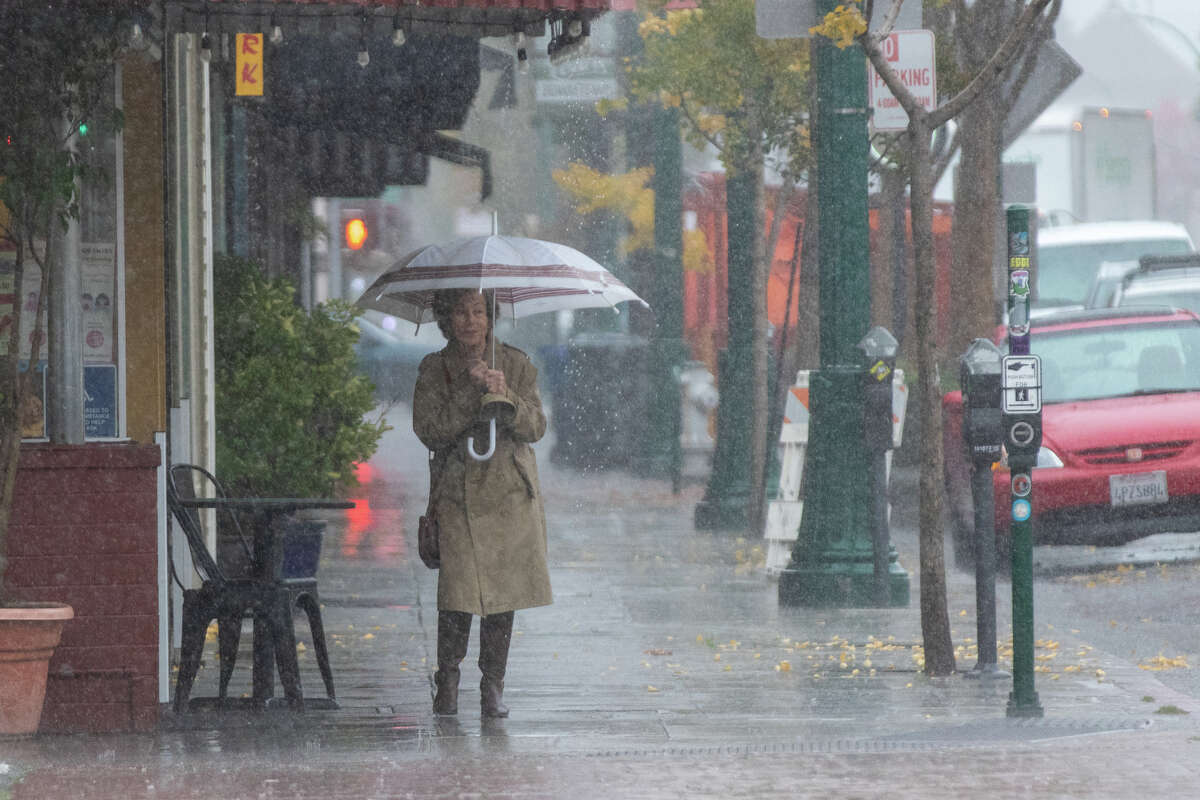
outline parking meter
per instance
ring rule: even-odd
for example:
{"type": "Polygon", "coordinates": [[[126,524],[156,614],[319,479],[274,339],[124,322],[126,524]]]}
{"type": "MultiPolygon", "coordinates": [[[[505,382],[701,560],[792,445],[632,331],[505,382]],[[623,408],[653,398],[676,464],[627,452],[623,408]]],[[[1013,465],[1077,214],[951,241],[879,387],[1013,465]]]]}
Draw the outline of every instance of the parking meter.
{"type": "Polygon", "coordinates": [[[863,431],[865,447],[870,459],[873,486],[872,537],[874,590],[875,602],[882,607],[889,605],[889,566],[894,554],[891,547],[888,520],[888,492],[887,451],[893,447],[893,380],[898,342],[884,327],[874,327],[855,345],[863,356],[865,368],[862,379],[863,395],[863,431]]]}
{"type": "Polygon", "coordinates": [[[876,326],[869,331],[856,345],[864,357],[866,368],[863,378],[863,430],[867,450],[875,454],[889,451],[893,445],[893,382],[898,342],[886,328],[876,326]]]}
{"type": "Polygon", "coordinates": [[[976,575],[977,643],[978,660],[970,677],[1002,677],[1008,675],[997,667],[995,588],[995,551],[994,497],[991,466],[1000,459],[1004,432],[1002,414],[1002,390],[1003,354],[991,341],[977,337],[960,359],[960,383],[963,395],[962,438],[967,457],[972,464],[971,485],[974,514],[973,546],[976,575]]]}
{"type": "Polygon", "coordinates": [[[976,466],[986,466],[997,462],[1000,458],[1003,438],[1001,404],[1001,369],[1003,356],[999,348],[987,339],[976,338],[960,360],[960,383],[963,395],[962,437],[968,459],[976,466]]]}

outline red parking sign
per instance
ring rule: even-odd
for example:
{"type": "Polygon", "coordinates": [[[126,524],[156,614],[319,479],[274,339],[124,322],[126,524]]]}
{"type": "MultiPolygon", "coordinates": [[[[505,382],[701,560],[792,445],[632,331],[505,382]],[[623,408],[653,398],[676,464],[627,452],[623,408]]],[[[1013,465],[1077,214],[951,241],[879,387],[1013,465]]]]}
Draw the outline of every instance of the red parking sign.
{"type": "MultiPolygon", "coordinates": [[[[894,31],[880,43],[885,58],[907,89],[914,94],[925,109],[930,112],[936,107],[937,99],[933,32],[928,30],[894,31]]],[[[872,66],[868,63],[868,86],[869,102],[873,112],[872,121],[875,131],[904,130],[907,126],[909,116],[872,66]]]]}

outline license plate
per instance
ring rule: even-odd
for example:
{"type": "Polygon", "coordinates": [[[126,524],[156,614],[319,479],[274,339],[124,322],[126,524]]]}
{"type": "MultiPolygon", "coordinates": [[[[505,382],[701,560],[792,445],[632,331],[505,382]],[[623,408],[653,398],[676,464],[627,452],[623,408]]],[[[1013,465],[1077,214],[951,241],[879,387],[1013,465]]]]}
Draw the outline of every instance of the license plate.
{"type": "Polygon", "coordinates": [[[1136,505],[1165,503],[1168,499],[1166,473],[1163,469],[1154,472],[1133,474],[1113,475],[1109,477],[1111,507],[1118,507],[1136,505]]]}

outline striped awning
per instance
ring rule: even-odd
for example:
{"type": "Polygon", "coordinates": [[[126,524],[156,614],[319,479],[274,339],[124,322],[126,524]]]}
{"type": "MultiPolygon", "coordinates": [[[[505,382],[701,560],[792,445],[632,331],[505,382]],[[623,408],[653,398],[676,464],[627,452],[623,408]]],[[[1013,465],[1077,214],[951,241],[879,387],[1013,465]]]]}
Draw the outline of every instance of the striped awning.
{"type": "Polygon", "coordinates": [[[570,18],[591,19],[612,8],[612,0],[240,0],[239,0],[166,0],[164,5],[166,30],[172,33],[230,33],[269,32],[277,24],[285,36],[345,31],[368,36],[389,35],[398,27],[407,33],[420,32],[473,37],[501,36],[520,31],[529,36],[544,36],[547,21],[570,18]]]}

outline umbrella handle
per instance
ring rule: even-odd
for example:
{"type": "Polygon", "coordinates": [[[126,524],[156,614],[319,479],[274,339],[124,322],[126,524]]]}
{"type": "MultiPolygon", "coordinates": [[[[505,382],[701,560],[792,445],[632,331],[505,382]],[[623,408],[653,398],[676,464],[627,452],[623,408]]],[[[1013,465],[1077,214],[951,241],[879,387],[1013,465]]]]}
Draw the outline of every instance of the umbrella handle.
{"type": "Polygon", "coordinates": [[[489,431],[489,446],[486,452],[482,454],[477,453],[474,447],[474,437],[468,437],[467,442],[467,449],[470,456],[477,461],[485,461],[490,459],[494,455],[496,444],[496,420],[494,417],[490,420],[489,431]]]}

